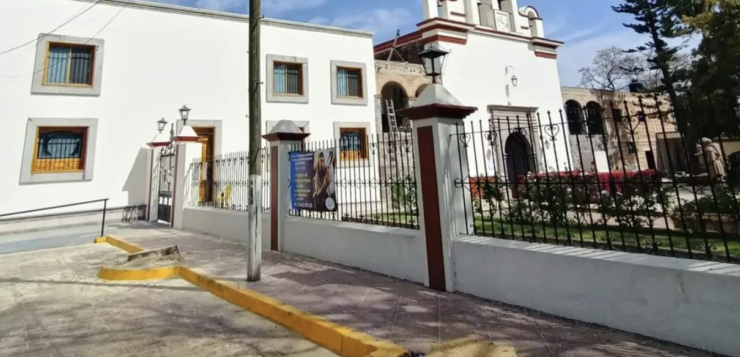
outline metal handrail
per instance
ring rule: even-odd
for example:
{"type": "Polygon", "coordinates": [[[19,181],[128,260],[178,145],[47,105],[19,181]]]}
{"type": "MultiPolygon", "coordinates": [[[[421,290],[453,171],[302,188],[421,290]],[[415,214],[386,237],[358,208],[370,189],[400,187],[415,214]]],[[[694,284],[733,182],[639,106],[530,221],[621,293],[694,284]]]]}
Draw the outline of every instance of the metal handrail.
{"type": "Polygon", "coordinates": [[[0,218],[30,213],[45,211],[54,209],[70,207],[88,204],[102,202],[104,203],[103,214],[101,228],[101,237],[105,236],[105,224],[107,209],[107,202],[109,201],[109,197],[104,199],[101,199],[89,201],[75,203],[63,205],[42,208],[30,210],[8,213],[4,214],[0,214],[0,218]]]}

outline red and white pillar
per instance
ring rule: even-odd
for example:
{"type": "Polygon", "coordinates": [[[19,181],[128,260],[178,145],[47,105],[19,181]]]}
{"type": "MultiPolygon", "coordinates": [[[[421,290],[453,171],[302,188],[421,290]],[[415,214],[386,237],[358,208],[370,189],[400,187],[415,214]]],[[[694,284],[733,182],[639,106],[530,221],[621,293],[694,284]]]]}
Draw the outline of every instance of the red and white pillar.
{"type": "Polygon", "coordinates": [[[463,106],[440,84],[432,84],[425,89],[417,100],[414,106],[400,112],[412,121],[416,167],[419,197],[418,201],[422,234],[425,242],[428,272],[426,286],[439,291],[454,291],[454,263],[452,259],[452,240],[460,233],[466,231],[466,224],[472,224],[470,213],[465,211],[464,207],[470,207],[463,190],[455,187],[456,180],[470,180],[467,176],[467,151],[457,143],[457,130],[463,127],[463,119],[475,112],[478,108],[463,106]]]}
{"type": "Polygon", "coordinates": [[[267,134],[262,137],[269,142],[270,174],[270,251],[283,251],[284,224],[289,212],[291,203],[290,186],[290,167],[289,152],[298,149],[303,142],[310,134],[303,133],[294,122],[287,120],[282,120],[267,134]]]}

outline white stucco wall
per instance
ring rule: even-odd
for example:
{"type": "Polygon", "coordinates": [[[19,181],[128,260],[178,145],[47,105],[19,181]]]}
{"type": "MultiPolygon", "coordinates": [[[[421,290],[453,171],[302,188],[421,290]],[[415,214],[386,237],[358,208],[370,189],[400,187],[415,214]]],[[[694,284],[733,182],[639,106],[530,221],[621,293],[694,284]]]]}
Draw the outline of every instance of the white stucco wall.
{"type": "MultiPolygon", "coordinates": [[[[134,2],[123,10],[96,38],[105,40],[101,96],[31,95],[36,45],[30,45],[0,57],[0,124],[0,148],[4,154],[0,158],[0,186],[3,190],[0,206],[1,213],[107,197],[113,207],[145,203],[148,189],[146,144],[156,135],[156,120],[164,117],[171,123],[179,118],[178,110],[184,103],[192,108],[191,120],[222,120],[222,138],[217,138],[222,152],[246,150],[248,133],[248,86],[248,29],[246,16],[197,11],[163,5],[134,2]],[[94,177],[92,181],[19,185],[27,118],[48,118],[97,118],[98,122],[95,152],[94,177]]],[[[310,120],[313,139],[332,139],[334,122],[374,122],[374,108],[370,103],[364,106],[331,105],[330,60],[365,62],[367,70],[366,94],[375,93],[372,34],[269,20],[265,20],[263,28],[263,81],[267,54],[307,57],[309,61],[309,86],[310,100],[308,104],[267,103],[263,91],[263,120],[310,120]]],[[[0,51],[34,39],[92,5],[89,1],[57,0],[3,0],[0,5],[0,51]]],[[[123,3],[105,0],[55,33],[61,35],[81,37],[95,36],[120,10],[123,3]]]]}
{"type": "Polygon", "coordinates": [[[737,337],[740,325],[740,266],[728,264],[596,250],[526,243],[479,237],[468,237],[454,240],[452,249],[455,265],[456,287],[458,291],[581,321],[595,323],[630,332],[740,357],[740,344],[737,337]]]}
{"type": "MultiPolygon", "coordinates": [[[[247,243],[248,221],[248,216],[247,212],[208,208],[186,207],[183,212],[183,228],[184,230],[208,235],[237,242],[247,243]]],[[[270,222],[268,214],[262,214],[262,250],[270,250],[270,222]]]]}
{"type": "MultiPolygon", "coordinates": [[[[425,249],[423,238],[417,230],[293,217],[288,217],[285,222],[284,240],[283,247],[285,252],[306,256],[325,261],[363,269],[398,278],[424,283],[427,275],[425,249]]],[[[234,241],[245,242],[247,227],[247,213],[209,208],[184,208],[184,230],[201,233],[234,241]]],[[[264,250],[270,250],[270,226],[269,215],[262,214],[262,246],[264,250]]]]}
{"type": "Polygon", "coordinates": [[[326,261],[363,269],[402,279],[424,283],[426,278],[426,253],[422,236],[415,230],[361,224],[290,217],[286,220],[284,248],[286,252],[307,256],[326,261]]]}
{"type": "MultiPolygon", "coordinates": [[[[441,43],[442,47],[450,51],[444,70],[444,85],[463,105],[477,107],[478,111],[470,116],[467,121],[474,120],[478,129],[478,120],[484,120],[484,130],[489,120],[488,105],[495,105],[538,108],[543,125],[549,124],[547,111],[552,111],[554,125],[560,122],[559,111],[562,107],[562,98],[557,64],[556,60],[536,56],[529,41],[518,39],[510,39],[479,32],[472,31],[468,33],[467,44],[441,43]],[[518,86],[514,87],[511,81],[512,74],[518,77],[518,86]],[[507,75],[508,66],[513,66],[514,72],[507,75]]],[[[561,130],[555,146],[549,146],[547,161],[552,170],[557,170],[553,148],[557,148],[559,156],[559,168],[561,172],[567,162],[565,139],[561,130]]],[[[527,121],[522,118],[522,123],[527,121]]]]}

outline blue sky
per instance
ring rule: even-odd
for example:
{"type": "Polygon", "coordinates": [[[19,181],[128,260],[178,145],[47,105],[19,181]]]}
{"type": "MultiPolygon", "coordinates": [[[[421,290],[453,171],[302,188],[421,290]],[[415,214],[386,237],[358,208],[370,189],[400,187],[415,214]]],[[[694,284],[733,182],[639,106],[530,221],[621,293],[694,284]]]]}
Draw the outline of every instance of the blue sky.
{"type": "MultiPolygon", "coordinates": [[[[600,49],[612,46],[627,48],[643,43],[645,39],[622,26],[622,22],[630,22],[630,17],[612,12],[611,7],[621,0],[519,0],[519,6],[532,5],[538,9],[545,22],[546,37],[567,42],[560,50],[559,64],[562,85],[578,85],[580,81],[578,69],[589,64],[595,52],[600,49]]],[[[266,17],[286,19],[375,31],[377,43],[392,38],[398,28],[403,34],[414,30],[421,17],[421,0],[263,0],[263,11],[266,17]]],[[[168,3],[241,13],[247,13],[248,0],[154,0],[168,3]]]]}

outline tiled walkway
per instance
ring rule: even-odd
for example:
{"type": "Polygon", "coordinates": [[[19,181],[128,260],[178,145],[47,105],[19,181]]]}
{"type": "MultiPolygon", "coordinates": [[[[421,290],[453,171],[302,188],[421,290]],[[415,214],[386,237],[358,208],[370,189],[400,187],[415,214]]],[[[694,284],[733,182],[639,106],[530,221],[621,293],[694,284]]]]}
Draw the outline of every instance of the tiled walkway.
{"type": "Polygon", "coordinates": [[[482,337],[498,343],[515,346],[520,356],[710,356],[711,354],[613,330],[576,322],[506,305],[457,294],[438,293],[416,284],[376,274],[292,255],[267,252],[263,254],[262,282],[246,284],[246,246],[239,243],[167,229],[157,229],[150,226],[135,227],[118,230],[118,235],[145,248],[154,248],[176,244],[184,255],[187,264],[219,279],[233,281],[312,313],[323,316],[342,324],[382,339],[390,340],[416,352],[427,352],[436,342],[464,337],[482,337]]]}

